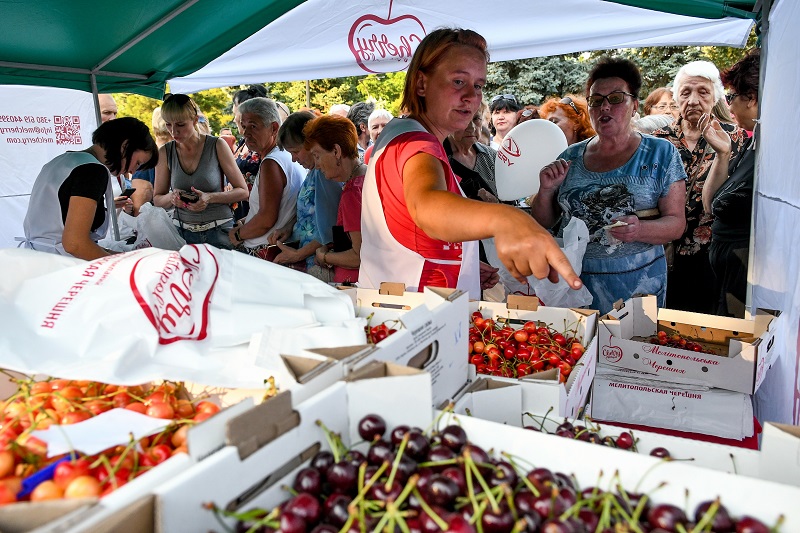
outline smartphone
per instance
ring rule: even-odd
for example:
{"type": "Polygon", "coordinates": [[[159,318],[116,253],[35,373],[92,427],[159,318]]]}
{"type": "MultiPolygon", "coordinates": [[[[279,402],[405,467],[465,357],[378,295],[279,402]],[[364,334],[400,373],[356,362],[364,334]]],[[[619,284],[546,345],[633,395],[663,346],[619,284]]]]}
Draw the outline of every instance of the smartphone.
{"type": "Polygon", "coordinates": [[[122,196],[129,198],[131,197],[136,190],[136,188],[128,188],[124,190],[121,195],[122,196]]]}
{"type": "Polygon", "coordinates": [[[179,196],[182,201],[189,203],[195,203],[199,200],[199,196],[196,193],[192,192],[184,192],[186,191],[179,193],[179,196]]]}

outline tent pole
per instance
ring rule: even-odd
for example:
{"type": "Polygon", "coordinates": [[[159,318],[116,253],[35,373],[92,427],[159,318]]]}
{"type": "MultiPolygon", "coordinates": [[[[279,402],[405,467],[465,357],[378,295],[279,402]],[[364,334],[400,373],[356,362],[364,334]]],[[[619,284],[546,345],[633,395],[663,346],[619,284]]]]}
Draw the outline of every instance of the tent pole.
{"type": "MultiPolygon", "coordinates": [[[[760,144],[761,124],[757,121],[754,133],[756,143],[755,147],[756,157],[754,172],[753,192],[750,228],[750,239],[748,252],[747,285],[745,308],[745,318],[753,317],[753,299],[755,272],[755,256],[756,214],[758,191],[760,144]]],[[[769,15],[774,0],[765,0],[756,4],[756,8],[760,6],[762,10],[762,29],[761,36],[762,44],[760,58],[758,112],[757,117],[761,118],[762,97],[765,79],[768,49],[767,37],[769,30],[769,15]]]]}
{"type": "Polygon", "coordinates": [[[310,108],[311,107],[310,98],[310,82],[309,80],[305,80],[305,85],[306,103],[306,107],[310,108]]]}
{"type": "MultiPolygon", "coordinates": [[[[99,95],[97,85],[96,77],[93,72],[90,77],[93,98],[98,128],[102,122],[101,112],[99,102],[99,95]]],[[[108,207],[108,210],[111,220],[114,238],[117,242],[120,240],[120,236],[116,211],[116,209],[114,205],[108,207]]]]}

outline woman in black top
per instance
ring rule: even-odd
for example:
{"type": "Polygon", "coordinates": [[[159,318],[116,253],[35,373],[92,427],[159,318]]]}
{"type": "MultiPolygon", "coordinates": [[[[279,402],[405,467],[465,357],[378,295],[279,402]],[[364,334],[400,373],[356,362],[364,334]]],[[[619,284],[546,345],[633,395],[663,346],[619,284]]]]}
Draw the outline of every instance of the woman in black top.
{"type": "MultiPolygon", "coordinates": [[[[718,153],[704,188],[702,198],[704,210],[714,216],[712,227],[712,239],[709,251],[709,260],[716,279],[715,287],[717,296],[716,314],[727,316],[743,317],[746,303],[747,278],[753,194],[753,184],[755,160],[755,135],[747,139],[745,148],[732,157],[730,147],[730,138],[717,130],[714,123],[707,125],[703,135],[710,141],[715,138],[713,146],[718,153]]],[[[721,79],[728,92],[726,97],[733,115],[738,125],[748,132],[754,131],[758,112],[758,100],[760,53],[758,49],[754,49],[744,58],[727,70],[721,73],[721,79]]]]}

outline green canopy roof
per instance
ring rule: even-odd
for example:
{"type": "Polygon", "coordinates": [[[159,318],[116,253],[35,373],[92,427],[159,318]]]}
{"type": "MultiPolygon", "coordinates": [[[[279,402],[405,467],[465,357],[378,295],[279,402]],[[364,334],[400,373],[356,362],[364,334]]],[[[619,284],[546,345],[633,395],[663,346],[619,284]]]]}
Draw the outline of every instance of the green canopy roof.
{"type": "Polygon", "coordinates": [[[761,3],[757,0],[606,0],[615,3],[670,13],[705,18],[715,18],[734,17],[756,19],[758,14],[753,12],[755,5],[761,3]]]}
{"type": "Polygon", "coordinates": [[[157,98],[162,98],[167,79],[192,73],[302,2],[298,0],[126,0],[107,1],[87,0],[0,0],[0,18],[3,22],[0,34],[0,84],[39,85],[92,91],[92,78],[96,79],[97,93],[129,92],[157,98]]]}

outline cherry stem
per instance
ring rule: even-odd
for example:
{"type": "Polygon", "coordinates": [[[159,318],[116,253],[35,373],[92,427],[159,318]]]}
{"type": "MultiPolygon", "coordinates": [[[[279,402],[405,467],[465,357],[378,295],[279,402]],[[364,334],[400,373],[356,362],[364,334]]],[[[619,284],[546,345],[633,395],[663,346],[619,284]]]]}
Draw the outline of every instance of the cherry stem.
{"type": "Polygon", "coordinates": [[[468,469],[471,469],[482,488],[486,494],[492,508],[495,513],[499,512],[499,506],[495,498],[491,492],[490,488],[481,474],[474,460],[473,460],[469,451],[465,451],[463,455],[468,469]]]}
{"type": "Polygon", "coordinates": [[[708,508],[704,514],[693,529],[693,531],[702,531],[711,524],[718,511],[720,506],[720,501],[718,497],[708,508]]]}
{"type": "MultiPolygon", "coordinates": [[[[362,501],[371,487],[376,483],[388,467],[389,463],[384,461],[378,469],[362,487],[356,497],[352,500],[348,506],[348,510],[352,509],[362,501]]],[[[363,463],[359,468],[359,480],[362,484],[365,477],[366,463],[363,463]]]]}
{"type": "Polygon", "coordinates": [[[397,451],[396,456],[393,462],[392,469],[385,485],[386,490],[389,491],[396,475],[397,470],[405,449],[410,438],[410,432],[406,432],[403,437],[397,451]]]}
{"type": "Polygon", "coordinates": [[[441,530],[446,531],[448,527],[447,523],[430,507],[419,492],[415,486],[413,492],[417,498],[419,502],[421,507],[431,518],[438,525],[441,530]]]}
{"type": "Polygon", "coordinates": [[[323,430],[324,434],[334,456],[334,462],[339,462],[341,458],[341,454],[343,446],[340,439],[336,437],[332,431],[328,428],[325,425],[321,420],[316,420],[316,424],[323,430]]]}

